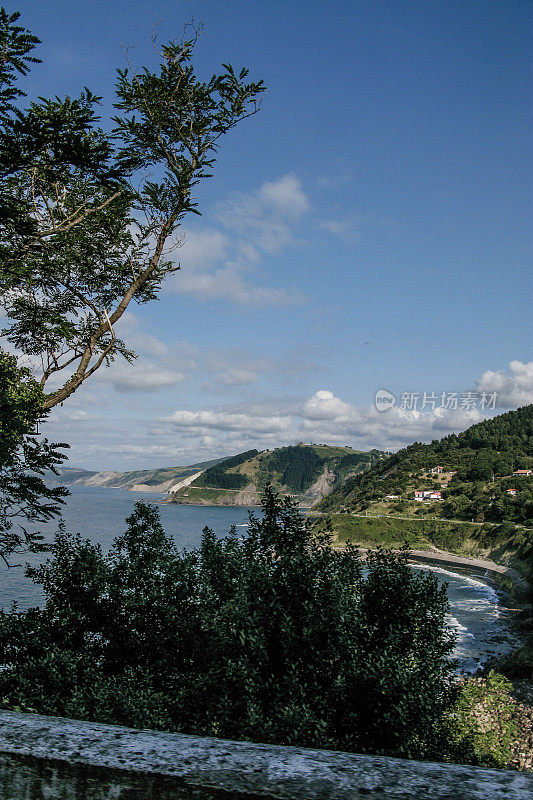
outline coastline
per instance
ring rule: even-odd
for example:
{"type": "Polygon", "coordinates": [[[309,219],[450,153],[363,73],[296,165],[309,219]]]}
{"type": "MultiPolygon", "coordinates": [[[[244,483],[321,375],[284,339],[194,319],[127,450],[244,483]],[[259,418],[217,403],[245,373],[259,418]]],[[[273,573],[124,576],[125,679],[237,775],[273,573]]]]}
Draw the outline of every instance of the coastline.
{"type": "MultiPolygon", "coordinates": [[[[508,592],[514,600],[520,601],[524,599],[530,588],[528,581],[519,571],[512,567],[494,562],[488,559],[470,556],[464,556],[440,549],[434,546],[430,549],[409,549],[408,554],[408,560],[418,563],[469,570],[481,570],[484,577],[492,580],[495,584],[508,592]]],[[[165,506],[176,505],[203,507],[230,507],[255,509],[261,508],[260,504],[248,503],[227,503],[203,501],[198,502],[169,501],[166,497],[161,501],[165,506]]],[[[309,512],[311,517],[317,513],[307,506],[302,506],[298,508],[302,513],[309,512]]],[[[355,543],[360,553],[365,554],[372,548],[359,546],[355,543]]],[[[335,549],[342,549],[342,544],[334,545],[335,549]]]]}
{"type": "Polygon", "coordinates": [[[207,501],[203,502],[187,502],[165,499],[160,502],[167,506],[175,506],[196,507],[200,508],[204,507],[233,508],[257,509],[262,507],[260,503],[231,503],[211,502],[207,501]]]}
{"type": "MultiPolygon", "coordinates": [[[[446,551],[431,549],[426,550],[412,549],[406,551],[408,560],[417,563],[467,570],[480,570],[484,573],[483,577],[490,579],[498,586],[507,591],[516,600],[524,598],[529,589],[529,585],[525,578],[515,569],[489,560],[472,557],[462,556],[446,551]]],[[[360,553],[364,556],[373,548],[361,547],[354,543],[360,553]]],[[[343,545],[334,545],[335,549],[343,549],[343,545]]],[[[399,550],[394,548],[394,552],[402,552],[399,550]]]]}
{"type": "Polygon", "coordinates": [[[490,579],[510,593],[516,600],[526,595],[530,586],[525,578],[514,568],[481,558],[462,556],[439,550],[409,550],[408,559],[420,563],[425,563],[440,566],[448,566],[458,568],[482,570],[483,576],[490,579]]]}

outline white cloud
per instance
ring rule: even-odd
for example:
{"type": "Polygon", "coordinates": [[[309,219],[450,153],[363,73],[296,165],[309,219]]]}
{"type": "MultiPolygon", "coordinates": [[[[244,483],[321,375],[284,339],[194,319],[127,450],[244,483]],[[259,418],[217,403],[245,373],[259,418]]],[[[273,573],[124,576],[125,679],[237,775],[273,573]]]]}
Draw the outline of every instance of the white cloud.
{"type": "Polygon", "coordinates": [[[179,252],[179,260],[188,269],[209,268],[220,261],[225,258],[230,248],[230,244],[229,240],[225,234],[215,229],[206,228],[202,230],[188,231],[184,231],[184,241],[179,252]]]}
{"type": "Polygon", "coordinates": [[[316,376],[320,371],[320,366],[315,363],[303,359],[300,354],[289,352],[285,353],[283,357],[276,357],[269,354],[257,354],[240,347],[213,347],[199,353],[198,358],[201,368],[207,375],[208,379],[205,385],[210,391],[223,391],[232,386],[250,386],[263,379],[270,381],[275,380],[281,383],[288,383],[293,392],[296,384],[303,378],[312,374],[316,376]]]}
{"type": "Polygon", "coordinates": [[[229,432],[244,433],[248,436],[255,434],[274,433],[285,433],[290,425],[290,418],[281,414],[266,416],[254,415],[247,413],[234,413],[223,411],[187,411],[183,410],[176,412],[165,420],[177,427],[204,434],[208,433],[210,429],[214,429],[229,432]]]}
{"type": "Polygon", "coordinates": [[[179,292],[201,299],[221,299],[244,305],[262,306],[266,305],[283,306],[296,305],[303,302],[303,297],[299,291],[254,285],[245,278],[240,270],[234,266],[228,264],[210,272],[187,272],[178,273],[179,277],[175,277],[175,285],[179,292]]]}
{"type": "Polygon", "coordinates": [[[189,438],[210,437],[216,441],[219,449],[232,446],[243,449],[282,446],[296,441],[319,442],[353,446],[360,449],[380,448],[393,450],[415,441],[430,441],[453,432],[458,432],[485,418],[477,409],[440,409],[424,412],[393,408],[384,413],[378,412],[374,406],[359,408],[337,397],[330,390],[320,390],[301,404],[281,402],[232,410],[180,410],[163,420],[189,438]]]}
{"type": "MultiPolygon", "coordinates": [[[[308,384],[310,371],[316,381],[316,366],[287,357],[277,359],[269,354],[254,354],[243,348],[200,347],[186,343],[164,343],[152,336],[144,336],[139,319],[130,313],[125,319],[127,338],[132,334],[141,357],[133,364],[115,362],[109,369],[99,372],[90,386],[97,391],[95,402],[103,404],[96,417],[91,407],[89,416],[82,408],[87,405],[83,389],[74,397],[69,408],[54,410],[49,422],[55,438],[72,442],[71,463],[102,468],[139,468],[197,461],[231,454],[253,448],[266,449],[302,441],[349,445],[359,449],[376,448],[394,450],[416,441],[432,441],[453,432],[459,432],[495,413],[491,408],[481,413],[479,406],[470,410],[437,408],[427,411],[401,409],[398,404],[385,412],[378,412],[374,406],[357,406],[326,388],[295,398],[295,362],[308,384]],[[201,388],[203,399],[216,388],[235,400],[233,405],[196,403],[192,400],[179,408],[167,405],[174,392],[149,400],[150,405],[128,398],[118,419],[114,414],[110,400],[112,386],[119,392],[153,392],[171,387],[186,377],[190,399],[201,388]],[[271,384],[279,389],[282,375],[290,376],[289,397],[269,399],[271,384]],[[143,420],[135,418],[142,413],[143,420]]],[[[486,370],[476,383],[476,391],[498,392],[498,405],[503,408],[523,405],[533,401],[533,362],[523,363],[514,359],[507,370],[486,370]]]]}
{"type": "Polygon", "coordinates": [[[290,382],[291,387],[311,373],[316,375],[320,369],[319,365],[303,359],[301,353],[287,353],[282,357],[275,357],[267,353],[257,354],[244,347],[202,347],[185,341],[165,342],[144,330],[142,318],[133,312],[127,312],[117,327],[117,332],[139,356],[130,364],[121,358],[117,358],[109,367],[102,367],[69,401],[69,407],[73,404],[81,408],[91,405],[107,406],[110,402],[109,388],[121,393],[141,393],[160,392],[186,381],[187,392],[200,391],[221,394],[231,393],[231,387],[250,387],[259,382],[275,378],[282,383],[290,382]]]}
{"type": "Polygon", "coordinates": [[[254,193],[236,195],[220,206],[219,217],[222,224],[226,229],[239,233],[247,244],[269,254],[277,253],[294,241],[293,228],[303,214],[310,210],[310,203],[302,188],[300,180],[294,174],[288,174],[274,181],[265,183],[254,193]]]}
{"type": "Polygon", "coordinates": [[[347,218],[336,218],[323,219],[320,223],[320,228],[335,236],[339,237],[346,241],[352,241],[357,238],[357,232],[355,228],[354,220],[347,218]]]}
{"type": "Polygon", "coordinates": [[[258,193],[258,198],[262,201],[265,206],[269,206],[278,212],[294,216],[298,216],[310,209],[310,202],[302,189],[300,180],[293,174],[289,174],[284,176],[276,181],[264,183],[258,193]]]}
{"type": "Polygon", "coordinates": [[[518,360],[512,360],[509,365],[509,372],[488,370],[481,375],[476,384],[476,391],[490,394],[497,393],[496,406],[504,408],[513,408],[533,403],[533,361],[524,363],[518,360]]]}
{"type": "Polygon", "coordinates": [[[425,412],[394,407],[383,413],[377,411],[374,406],[358,408],[342,400],[329,391],[321,390],[303,404],[300,414],[303,420],[302,430],[306,432],[305,440],[327,440],[363,447],[377,447],[387,449],[394,449],[416,440],[429,441],[452,432],[460,431],[484,418],[477,409],[468,411],[463,409],[451,410],[441,409],[425,412]]]}
{"type": "Polygon", "coordinates": [[[302,411],[302,416],[307,419],[312,420],[332,420],[349,417],[354,410],[352,406],[335,397],[331,391],[321,390],[305,402],[302,411]]]}
{"type": "Polygon", "coordinates": [[[235,366],[231,366],[226,369],[221,371],[218,375],[219,382],[225,386],[241,386],[253,384],[258,380],[258,372],[252,369],[235,366]]]}
{"type": "Polygon", "coordinates": [[[255,192],[234,195],[219,206],[218,221],[223,230],[212,228],[186,230],[180,250],[172,256],[181,263],[182,269],[173,275],[165,284],[173,291],[206,300],[218,299],[249,306],[286,306],[302,303],[303,296],[297,289],[271,286],[260,286],[250,274],[261,265],[261,260],[272,256],[294,242],[295,227],[302,215],[310,209],[310,203],[302,188],[300,180],[294,174],[287,174],[274,181],[263,183],[255,192]]]}
{"type": "MultiPolygon", "coordinates": [[[[81,409],[70,409],[68,410],[62,410],[61,415],[61,423],[74,423],[87,422],[95,419],[95,415],[90,415],[85,411],[81,409]]],[[[54,425],[57,421],[57,417],[51,419],[48,424],[54,425]]]]}
{"type": "Polygon", "coordinates": [[[181,382],[184,378],[183,373],[163,367],[156,363],[152,363],[146,358],[140,358],[131,364],[125,361],[114,363],[109,367],[101,369],[95,373],[94,377],[102,383],[110,383],[117,392],[151,392],[158,391],[181,382]]]}

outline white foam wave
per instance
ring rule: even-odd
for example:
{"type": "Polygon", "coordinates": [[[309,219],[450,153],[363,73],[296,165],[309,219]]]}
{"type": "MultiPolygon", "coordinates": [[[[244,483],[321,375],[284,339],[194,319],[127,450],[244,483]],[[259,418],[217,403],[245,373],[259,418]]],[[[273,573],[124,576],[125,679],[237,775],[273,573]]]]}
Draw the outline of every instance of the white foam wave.
{"type": "Polygon", "coordinates": [[[451,606],[467,611],[473,611],[477,613],[486,613],[500,617],[500,608],[488,598],[457,598],[451,601],[451,606]]]}
{"type": "Polygon", "coordinates": [[[460,640],[468,638],[475,639],[474,634],[468,631],[467,627],[460,623],[458,619],[450,614],[446,614],[446,622],[449,628],[451,628],[458,633],[459,639],[460,640]]]}
{"type": "Polygon", "coordinates": [[[468,575],[457,573],[438,566],[421,564],[412,564],[411,566],[414,568],[433,572],[450,577],[460,582],[458,589],[467,591],[471,588],[482,593],[493,603],[499,603],[499,598],[497,592],[490,586],[485,583],[481,580],[472,577],[468,575]]]}

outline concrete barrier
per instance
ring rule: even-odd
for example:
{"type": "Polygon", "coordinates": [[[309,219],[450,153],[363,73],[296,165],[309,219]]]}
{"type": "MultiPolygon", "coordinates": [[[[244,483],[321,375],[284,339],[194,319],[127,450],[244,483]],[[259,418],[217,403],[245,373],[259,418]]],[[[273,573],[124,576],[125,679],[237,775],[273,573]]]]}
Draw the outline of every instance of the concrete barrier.
{"type": "Polygon", "coordinates": [[[0,800],[192,800],[257,800],[267,798],[282,800],[398,800],[408,798],[435,800],[528,800],[533,796],[533,775],[503,770],[495,770],[292,747],[284,747],[142,730],[75,720],[3,711],[0,715],[0,800]]]}

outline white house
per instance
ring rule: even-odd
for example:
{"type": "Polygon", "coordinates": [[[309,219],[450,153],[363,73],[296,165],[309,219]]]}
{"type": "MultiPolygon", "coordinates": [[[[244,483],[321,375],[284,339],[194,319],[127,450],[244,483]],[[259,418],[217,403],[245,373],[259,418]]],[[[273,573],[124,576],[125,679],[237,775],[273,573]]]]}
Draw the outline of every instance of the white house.
{"type": "Polygon", "coordinates": [[[441,491],[431,491],[415,490],[414,495],[414,500],[421,502],[435,501],[439,501],[443,500],[441,491]]]}

